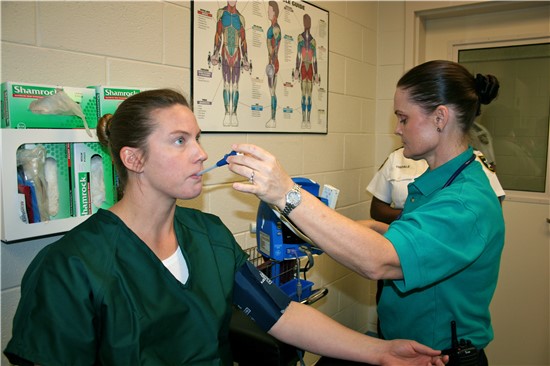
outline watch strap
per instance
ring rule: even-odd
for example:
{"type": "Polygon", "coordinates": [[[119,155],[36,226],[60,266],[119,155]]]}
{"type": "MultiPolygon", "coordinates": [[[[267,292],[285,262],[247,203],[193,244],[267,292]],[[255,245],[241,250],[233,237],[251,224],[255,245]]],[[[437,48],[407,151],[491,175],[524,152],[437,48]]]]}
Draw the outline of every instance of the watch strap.
{"type": "Polygon", "coordinates": [[[287,200],[284,209],[282,210],[282,214],[286,216],[288,216],[291,212],[293,210],[297,207],[300,202],[300,200],[298,203],[294,204],[293,203],[288,201],[288,195],[293,191],[298,193],[299,195],[300,193],[300,187],[296,182],[290,192],[286,194],[287,200]]]}

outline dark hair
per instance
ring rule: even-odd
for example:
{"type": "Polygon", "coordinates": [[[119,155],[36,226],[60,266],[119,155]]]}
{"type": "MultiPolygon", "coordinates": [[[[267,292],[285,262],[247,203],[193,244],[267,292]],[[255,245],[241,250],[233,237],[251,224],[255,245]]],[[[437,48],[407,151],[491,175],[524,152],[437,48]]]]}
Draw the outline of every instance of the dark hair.
{"type": "Polygon", "coordinates": [[[403,75],[397,83],[397,87],[408,91],[410,100],[415,102],[422,107],[424,111],[428,113],[432,112],[440,105],[452,105],[456,111],[458,121],[464,133],[468,132],[477,116],[481,114],[481,104],[487,105],[498,95],[499,85],[498,79],[494,76],[477,74],[475,78],[465,67],[455,62],[443,60],[436,60],[424,63],[413,68],[403,75]]]}
{"type": "Polygon", "coordinates": [[[278,5],[276,1],[269,1],[268,6],[272,7],[276,18],[279,14],[279,9],[278,5]]]}
{"type": "Polygon", "coordinates": [[[129,97],[120,104],[113,115],[107,114],[101,117],[98,122],[97,129],[98,138],[100,143],[108,147],[118,175],[119,183],[119,193],[123,191],[127,181],[128,175],[127,171],[120,157],[120,151],[124,146],[142,149],[141,150],[146,158],[147,154],[147,147],[146,140],[151,133],[155,126],[155,121],[151,119],[151,115],[155,110],[168,108],[174,105],[181,105],[190,107],[185,97],[177,91],[169,89],[157,89],[144,91],[129,97]]]}

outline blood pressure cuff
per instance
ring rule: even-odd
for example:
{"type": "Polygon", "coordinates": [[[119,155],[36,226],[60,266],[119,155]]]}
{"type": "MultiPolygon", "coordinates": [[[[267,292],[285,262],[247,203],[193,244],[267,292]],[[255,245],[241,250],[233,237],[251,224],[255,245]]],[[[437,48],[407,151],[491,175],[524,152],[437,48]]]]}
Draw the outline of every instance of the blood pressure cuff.
{"type": "Polygon", "coordinates": [[[256,322],[261,329],[267,332],[276,323],[292,300],[268,277],[247,260],[236,274],[235,278],[234,295],[234,304],[246,315],[256,322]]]}

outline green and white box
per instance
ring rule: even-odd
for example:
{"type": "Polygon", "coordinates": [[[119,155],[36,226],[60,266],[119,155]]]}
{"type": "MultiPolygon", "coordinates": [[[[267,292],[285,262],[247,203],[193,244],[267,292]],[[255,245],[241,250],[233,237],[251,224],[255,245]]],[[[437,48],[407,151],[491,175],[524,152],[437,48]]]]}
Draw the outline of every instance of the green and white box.
{"type": "Polygon", "coordinates": [[[115,176],[113,165],[108,151],[99,142],[83,142],[81,143],[72,143],[71,147],[70,164],[72,169],[73,193],[74,200],[75,216],[85,216],[97,212],[99,208],[108,209],[116,202],[115,176]]]}
{"type": "Polygon", "coordinates": [[[89,128],[95,128],[97,124],[97,113],[95,92],[88,88],[14,82],[7,82],[1,84],[1,128],[63,128],[68,129],[85,127],[84,122],[79,114],[84,116],[89,128]],[[71,100],[58,97],[54,97],[61,89],[71,100]]]}
{"type": "Polygon", "coordinates": [[[142,91],[151,89],[152,88],[131,87],[103,86],[91,86],[88,88],[94,88],[96,93],[97,113],[98,119],[107,114],[113,114],[121,103],[129,97],[142,91]]]}

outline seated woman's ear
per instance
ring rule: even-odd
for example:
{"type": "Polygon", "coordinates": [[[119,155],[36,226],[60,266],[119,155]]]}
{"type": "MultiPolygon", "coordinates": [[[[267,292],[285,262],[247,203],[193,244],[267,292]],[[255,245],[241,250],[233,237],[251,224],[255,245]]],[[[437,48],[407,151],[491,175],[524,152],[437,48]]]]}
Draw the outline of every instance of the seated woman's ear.
{"type": "Polygon", "coordinates": [[[127,169],[136,173],[141,173],[143,170],[143,162],[142,155],[139,149],[135,148],[127,147],[123,147],[120,151],[120,156],[121,160],[127,169]]]}

